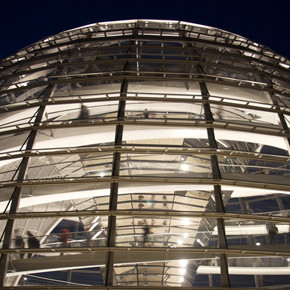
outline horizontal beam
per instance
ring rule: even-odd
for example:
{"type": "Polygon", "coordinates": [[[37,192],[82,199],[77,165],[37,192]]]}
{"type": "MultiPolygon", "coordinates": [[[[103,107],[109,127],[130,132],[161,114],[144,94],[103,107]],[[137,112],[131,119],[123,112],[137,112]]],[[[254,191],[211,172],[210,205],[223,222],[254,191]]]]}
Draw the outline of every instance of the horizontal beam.
{"type": "Polygon", "coordinates": [[[202,212],[174,211],[145,210],[113,210],[109,211],[87,210],[81,211],[62,211],[40,212],[21,212],[13,214],[0,214],[0,220],[13,219],[55,218],[68,217],[96,216],[123,216],[146,217],[165,217],[169,218],[172,217],[211,218],[218,218],[238,220],[261,221],[265,222],[288,223],[290,224],[290,217],[272,216],[253,215],[245,214],[230,213],[214,212],[202,212]]]}
{"type": "Polygon", "coordinates": [[[250,159],[285,163],[286,164],[290,164],[290,156],[273,155],[256,152],[237,151],[229,149],[205,148],[197,148],[160,146],[150,145],[146,146],[136,144],[138,145],[127,145],[116,148],[113,146],[80,147],[62,148],[23,150],[0,153],[0,160],[12,159],[26,157],[54,156],[57,155],[66,155],[90,153],[94,153],[95,156],[100,155],[118,153],[144,154],[157,155],[161,154],[164,155],[184,155],[188,156],[205,155],[214,155],[244,158],[250,159]]]}
{"type": "Polygon", "coordinates": [[[120,252],[126,255],[126,253],[142,253],[145,255],[152,255],[155,253],[172,253],[174,257],[174,255],[180,254],[184,255],[199,254],[204,254],[208,256],[214,256],[221,254],[225,254],[229,255],[233,257],[240,256],[266,256],[285,257],[289,257],[289,245],[284,245],[284,247],[281,245],[276,245],[272,247],[274,245],[267,245],[263,246],[244,246],[242,247],[238,246],[226,249],[203,247],[199,248],[187,247],[179,247],[175,248],[165,247],[81,247],[59,248],[48,248],[28,249],[30,248],[22,249],[1,249],[0,254],[27,253],[34,253],[38,254],[45,253],[73,253],[98,252],[102,253],[107,252],[120,252]],[[281,251],[276,251],[279,249],[281,251]]]}
{"type": "Polygon", "coordinates": [[[223,178],[224,179],[204,178],[196,178],[188,177],[190,178],[176,177],[151,177],[143,176],[145,177],[133,176],[123,176],[113,177],[107,176],[101,177],[97,177],[61,178],[31,180],[17,181],[5,181],[0,183],[0,188],[18,187],[27,186],[49,185],[70,184],[76,184],[101,183],[112,183],[112,182],[121,184],[122,183],[140,183],[153,185],[156,184],[189,184],[212,185],[221,185],[219,186],[228,185],[246,187],[255,188],[277,190],[286,191],[290,191],[290,185],[285,184],[273,183],[269,183],[265,178],[265,182],[260,182],[253,180],[244,181],[242,180],[229,179],[223,178]]]}
{"type": "MultiPolygon", "coordinates": [[[[72,290],[70,289],[77,290],[136,290],[136,286],[106,286],[108,287],[102,286],[80,286],[70,285],[68,286],[21,286],[21,289],[36,290],[72,290]]],[[[183,287],[177,287],[182,289],[183,290],[208,290],[212,289],[217,290],[226,290],[230,288],[220,287],[209,288],[207,287],[185,287],[181,286],[183,287]]],[[[162,286],[158,287],[154,286],[138,286],[138,290],[160,290],[169,289],[172,287],[166,287],[162,286]]],[[[16,286],[15,287],[11,286],[6,286],[8,287],[0,287],[0,290],[19,290],[20,288],[16,286]]],[[[248,290],[265,290],[265,288],[257,288],[247,287],[248,290]]],[[[238,290],[245,290],[245,288],[236,287],[233,289],[238,290]]],[[[276,286],[271,288],[267,287],[267,289],[270,289],[277,290],[276,286]]],[[[173,286],[172,289],[174,289],[173,286]]]]}
{"type": "Polygon", "coordinates": [[[46,122],[40,122],[36,125],[24,124],[15,129],[8,129],[4,131],[1,130],[0,135],[14,134],[34,130],[43,130],[64,128],[85,127],[92,127],[109,125],[121,125],[158,126],[165,126],[184,127],[182,128],[190,127],[213,128],[255,133],[290,138],[290,132],[276,126],[262,126],[258,123],[236,122],[232,122],[224,120],[216,120],[212,121],[200,120],[180,119],[172,118],[156,119],[152,118],[148,119],[132,118],[126,118],[122,121],[120,121],[116,118],[108,120],[104,119],[99,119],[78,120],[46,122]]]}

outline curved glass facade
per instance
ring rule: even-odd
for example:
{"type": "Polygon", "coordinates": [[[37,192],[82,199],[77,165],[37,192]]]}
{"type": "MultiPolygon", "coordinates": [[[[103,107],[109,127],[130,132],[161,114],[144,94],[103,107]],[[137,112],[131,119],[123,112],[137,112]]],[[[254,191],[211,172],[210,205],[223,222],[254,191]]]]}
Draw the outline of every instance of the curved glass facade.
{"type": "Polygon", "coordinates": [[[289,125],[290,121],[290,61],[266,47],[229,32],[215,28],[184,22],[152,20],[132,20],[94,24],[66,31],[39,41],[0,62],[0,218],[1,246],[0,285],[8,287],[37,286],[47,290],[57,286],[81,289],[123,289],[177,287],[207,289],[212,287],[245,289],[250,287],[280,289],[289,289],[290,285],[290,195],[289,125]]]}

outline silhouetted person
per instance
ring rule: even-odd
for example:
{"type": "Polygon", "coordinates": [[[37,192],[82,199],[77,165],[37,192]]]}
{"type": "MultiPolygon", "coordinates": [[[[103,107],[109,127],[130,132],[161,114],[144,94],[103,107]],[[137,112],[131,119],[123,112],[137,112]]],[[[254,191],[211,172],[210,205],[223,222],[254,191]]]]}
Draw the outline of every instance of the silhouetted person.
{"type": "Polygon", "coordinates": [[[84,120],[89,118],[89,112],[86,106],[82,104],[81,106],[79,119],[84,120]]]}
{"type": "MultiPolygon", "coordinates": [[[[27,231],[27,235],[29,236],[28,239],[28,247],[31,249],[36,249],[40,248],[40,243],[38,239],[29,231],[27,231]]],[[[28,253],[28,258],[31,258],[33,254],[34,253],[28,253]]]]}
{"type": "MultiPolygon", "coordinates": [[[[25,244],[22,236],[19,234],[19,230],[15,230],[15,235],[14,244],[15,248],[21,249],[25,248],[25,244]]],[[[24,258],[24,254],[19,254],[19,256],[22,260],[24,258]]]]}
{"type": "Polygon", "coordinates": [[[269,244],[275,244],[276,236],[278,233],[278,229],[276,225],[274,224],[270,224],[269,226],[268,224],[267,231],[268,229],[268,234],[269,244]]]}
{"type": "Polygon", "coordinates": [[[145,118],[149,118],[149,115],[150,113],[147,108],[145,108],[143,113],[144,117],[145,118]]]}
{"type": "Polygon", "coordinates": [[[147,224],[146,220],[144,220],[144,225],[143,223],[144,227],[143,228],[144,232],[143,237],[143,246],[145,246],[148,241],[149,243],[150,228],[147,224]]]}

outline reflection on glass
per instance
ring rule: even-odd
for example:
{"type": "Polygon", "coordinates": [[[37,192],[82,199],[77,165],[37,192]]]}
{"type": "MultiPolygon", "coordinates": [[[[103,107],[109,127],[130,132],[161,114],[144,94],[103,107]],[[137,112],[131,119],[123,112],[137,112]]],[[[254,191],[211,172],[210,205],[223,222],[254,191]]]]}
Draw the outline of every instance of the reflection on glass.
{"type": "Polygon", "coordinates": [[[212,176],[211,175],[210,167],[211,169],[210,158],[208,155],[188,155],[186,154],[182,155],[138,154],[131,154],[122,154],[121,159],[121,170],[120,175],[144,176],[165,177],[170,177],[199,178],[204,177],[208,178],[212,176]]]}
{"type": "Polygon", "coordinates": [[[123,141],[129,144],[134,144],[147,145],[151,144],[158,145],[169,145],[191,147],[207,147],[209,146],[207,133],[206,129],[197,127],[191,128],[193,127],[184,128],[186,127],[160,126],[145,126],[125,125],[123,133],[123,141]]]}
{"type": "Polygon", "coordinates": [[[211,110],[215,120],[220,120],[229,122],[234,123],[232,122],[243,124],[251,124],[256,123],[263,126],[268,125],[266,126],[273,125],[278,126],[280,122],[279,121],[279,117],[277,113],[268,112],[264,111],[244,108],[220,105],[211,105],[211,110]]]}
{"type": "Polygon", "coordinates": [[[198,217],[194,218],[162,217],[155,217],[149,218],[145,216],[143,217],[137,216],[139,217],[117,217],[117,230],[116,245],[122,247],[167,247],[171,248],[186,247],[217,247],[217,240],[212,233],[216,225],[216,221],[213,219],[202,218],[198,217]]]}
{"type": "Polygon", "coordinates": [[[255,174],[255,181],[273,182],[271,183],[289,184],[290,166],[287,162],[283,163],[275,160],[271,161],[260,159],[253,159],[238,157],[223,156],[219,156],[219,164],[222,175],[225,178],[240,180],[248,180],[255,174]]]}
{"type": "Polygon", "coordinates": [[[55,105],[46,107],[46,111],[44,115],[44,122],[51,125],[58,124],[71,124],[71,120],[76,122],[79,121],[88,120],[98,122],[96,121],[101,121],[105,120],[107,121],[116,119],[117,115],[118,105],[118,101],[108,101],[106,102],[97,102],[93,103],[89,102],[84,102],[81,104],[75,104],[55,105]]]}
{"type": "MultiPolygon", "coordinates": [[[[261,277],[261,282],[265,287],[270,286],[279,288],[283,289],[287,289],[289,284],[289,257],[266,256],[260,255],[258,257],[240,256],[235,257],[235,256],[228,258],[229,271],[231,284],[232,287],[256,287],[255,281],[257,276],[261,277]]],[[[210,274],[214,269],[208,269],[210,274]]]]}
{"type": "Polygon", "coordinates": [[[89,153],[81,153],[77,155],[56,155],[36,157],[30,158],[27,175],[26,179],[70,178],[93,177],[102,177],[106,176],[111,175],[111,170],[113,154],[111,153],[106,154],[97,152],[99,154],[89,153]],[[35,175],[37,171],[37,177],[35,175]]]}
{"type": "Polygon", "coordinates": [[[37,135],[35,142],[34,149],[45,149],[74,147],[95,145],[96,146],[114,141],[115,126],[91,126],[87,127],[83,126],[81,127],[52,129],[48,130],[40,130],[37,135]]]}
{"type": "Polygon", "coordinates": [[[126,118],[130,120],[131,119],[160,119],[177,120],[181,119],[192,120],[204,119],[204,113],[202,104],[178,103],[164,102],[142,101],[126,101],[126,118]]]}
{"type": "MultiPolygon", "coordinates": [[[[225,219],[225,228],[228,246],[233,248],[238,246],[242,247],[246,247],[250,249],[263,249],[264,246],[271,246],[266,249],[276,251],[275,245],[288,245],[289,241],[289,225],[287,222],[283,223],[277,223],[269,221],[268,222],[262,221],[236,220],[229,220],[225,219]]],[[[214,231],[213,234],[217,236],[217,231],[214,231]]]]}
{"type": "Polygon", "coordinates": [[[128,194],[123,194],[118,196],[118,209],[126,210],[130,209],[137,210],[151,210],[174,211],[210,211],[214,210],[214,205],[212,195],[210,191],[187,190],[159,192],[157,190],[153,193],[155,194],[143,192],[128,194]]]}

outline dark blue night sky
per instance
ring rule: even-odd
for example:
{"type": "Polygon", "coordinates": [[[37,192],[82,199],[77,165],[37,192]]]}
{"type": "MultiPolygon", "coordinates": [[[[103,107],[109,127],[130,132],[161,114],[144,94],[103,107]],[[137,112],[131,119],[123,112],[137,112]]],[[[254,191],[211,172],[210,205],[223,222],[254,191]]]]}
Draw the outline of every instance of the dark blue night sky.
{"type": "Polygon", "coordinates": [[[289,34],[290,22],[289,18],[290,0],[245,0],[241,1],[221,0],[181,0],[177,1],[167,0],[147,0],[143,1],[133,0],[120,0],[116,1],[104,0],[86,0],[78,1],[74,0],[26,1],[21,0],[11,1],[6,1],[1,4],[0,30],[1,38],[0,59],[8,56],[28,45],[43,38],[65,30],[97,22],[116,20],[135,19],[157,19],[180,20],[217,27],[243,36],[249,39],[267,46],[280,54],[290,58],[290,39],[289,34]]]}

